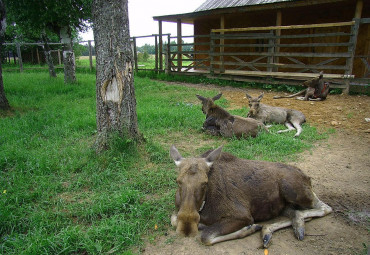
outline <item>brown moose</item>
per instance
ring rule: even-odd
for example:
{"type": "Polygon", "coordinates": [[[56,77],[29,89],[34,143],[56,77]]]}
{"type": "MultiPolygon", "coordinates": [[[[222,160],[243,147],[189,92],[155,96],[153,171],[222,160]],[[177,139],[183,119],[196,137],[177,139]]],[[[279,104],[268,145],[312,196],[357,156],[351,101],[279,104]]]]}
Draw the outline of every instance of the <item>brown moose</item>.
{"type": "Polygon", "coordinates": [[[272,97],[275,99],[286,98],[290,98],[302,95],[305,95],[302,97],[298,97],[295,99],[306,101],[310,100],[311,101],[320,101],[325,100],[329,92],[330,87],[328,82],[324,81],[323,76],[323,72],[320,72],[319,76],[310,80],[304,82],[303,85],[307,87],[307,89],[305,89],[297,93],[291,95],[285,96],[276,96],[272,97]]]}
{"type": "Polygon", "coordinates": [[[294,136],[297,137],[301,134],[302,130],[301,124],[307,121],[303,113],[297,110],[284,108],[280,107],[276,107],[260,103],[263,97],[264,93],[262,93],[256,98],[252,97],[246,93],[246,96],[249,102],[250,109],[247,116],[253,118],[262,122],[265,124],[269,123],[284,124],[288,128],[284,130],[279,130],[278,133],[288,132],[296,129],[297,131],[294,136]]]}
{"type": "Polygon", "coordinates": [[[176,192],[175,204],[177,212],[171,216],[171,224],[175,227],[178,234],[186,236],[196,236],[199,228],[202,232],[200,237],[203,244],[209,245],[233,239],[243,238],[262,229],[263,246],[267,247],[271,240],[273,231],[293,225],[295,235],[299,240],[303,240],[305,232],[304,224],[305,220],[314,217],[322,217],[332,212],[332,208],[320,200],[312,190],[311,179],[296,167],[280,163],[267,162],[241,159],[222,151],[222,147],[208,151],[198,158],[183,158],[173,145],[170,149],[170,154],[178,168],[178,176],[176,180],[178,184],[178,188],[176,192]],[[256,222],[269,220],[276,217],[282,213],[291,218],[262,226],[256,222]]]}
{"type": "Polygon", "coordinates": [[[202,102],[202,112],[206,115],[206,119],[203,125],[203,129],[207,132],[213,135],[221,135],[225,137],[230,137],[235,136],[238,138],[245,136],[245,137],[249,136],[256,137],[261,129],[268,131],[264,124],[261,122],[251,118],[245,118],[238,116],[232,115],[224,109],[213,102],[218,99],[222,96],[222,92],[212,98],[206,98],[200,95],[196,95],[198,99],[202,102]]]}

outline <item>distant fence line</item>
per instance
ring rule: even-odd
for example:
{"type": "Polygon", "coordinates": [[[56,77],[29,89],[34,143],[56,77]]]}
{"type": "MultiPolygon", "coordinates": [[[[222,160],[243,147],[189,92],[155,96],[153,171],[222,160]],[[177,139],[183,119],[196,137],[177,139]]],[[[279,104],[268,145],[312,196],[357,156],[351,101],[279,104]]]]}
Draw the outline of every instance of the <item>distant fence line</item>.
{"type": "MultiPolygon", "coordinates": [[[[16,64],[16,58],[18,59],[19,71],[22,72],[24,70],[41,69],[38,67],[30,67],[24,68],[23,65],[22,51],[21,48],[23,46],[39,46],[43,48],[44,47],[44,43],[40,42],[32,43],[18,42],[14,42],[16,43],[3,43],[3,45],[8,46],[15,46],[16,50],[16,56],[15,56],[13,51],[13,55],[14,61],[16,64]]],[[[91,44],[92,40],[87,40],[89,41],[81,41],[77,43],[79,44],[88,42],[87,43],[88,48],[89,50],[90,68],[91,71],[93,69],[92,52],[92,46],[91,44]]],[[[59,65],[63,65],[63,54],[60,53],[64,52],[59,48],[58,49],[52,50],[51,51],[52,53],[56,53],[57,55],[57,60],[59,65]]],[[[36,55],[37,63],[40,65],[42,61],[41,60],[40,53],[37,47],[36,48],[36,55]]],[[[48,45],[53,46],[62,46],[66,44],[61,43],[48,43],[48,45]]],[[[6,57],[10,60],[10,55],[6,56],[4,57],[6,57]]],[[[58,68],[65,68],[63,67],[55,67],[58,68]]],[[[33,51],[32,53],[32,59],[33,57],[33,51]]],[[[12,69],[8,69],[6,70],[10,70],[12,69]]],[[[43,69],[45,68],[40,68],[43,69]]]]}
{"type": "MultiPolygon", "coordinates": [[[[139,69],[137,62],[138,62],[137,45],[137,39],[144,38],[153,37],[155,42],[155,52],[156,50],[155,59],[155,70],[160,70],[164,71],[163,62],[163,58],[159,57],[164,55],[163,50],[164,49],[160,49],[159,45],[162,45],[163,40],[162,39],[163,35],[165,38],[170,37],[170,34],[162,34],[162,36],[158,34],[151,34],[153,35],[148,35],[131,37],[131,43],[135,65],[135,70],[138,71],[139,69]]],[[[11,43],[3,43],[3,45],[8,46],[15,46],[16,52],[12,52],[14,63],[18,60],[18,64],[19,68],[15,69],[5,69],[8,70],[19,70],[21,73],[24,70],[43,69],[47,69],[47,67],[24,67],[23,64],[26,61],[23,61],[21,48],[25,46],[36,46],[45,47],[43,42],[28,43],[24,42],[13,42],[11,43]]],[[[62,46],[57,49],[51,50],[52,53],[54,53],[53,59],[56,59],[60,66],[54,68],[65,68],[62,66],[63,62],[63,50],[61,49],[64,44],[62,43],[48,43],[48,45],[53,46],[62,46]]],[[[84,44],[88,47],[89,59],[89,68],[91,72],[93,69],[93,48],[92,44],[95,40],[87,40],[83,41],[80,41],[74,44],[84,44]]],[[[38,62],[34,61],[34,53],[31,54],[32,62],[40,65],[42,63],[38,47],[36,47],[35,57],[38,62]]],[[[8,60],[10,63],[10,56],[8,51],[8,56],[3,56],[9,59],[8,60]]]]}

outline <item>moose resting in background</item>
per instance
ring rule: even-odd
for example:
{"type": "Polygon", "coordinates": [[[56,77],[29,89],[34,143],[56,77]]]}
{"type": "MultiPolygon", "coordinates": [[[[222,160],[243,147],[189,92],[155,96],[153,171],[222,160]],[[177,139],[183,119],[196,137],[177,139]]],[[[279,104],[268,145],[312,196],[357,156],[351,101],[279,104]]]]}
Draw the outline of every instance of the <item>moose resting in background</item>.
{"type": "Polygon", "coordinates": [[[262,122],[256,120],[251,118],[245,118],[238,116],[232,115],[224,109],[218,105],[214,104],[214,101],[219,99],[222,95],[221,93],[211,98],[206,98],[199,95],[196,95],[198,99],[202,102],[202,110],[205,115],[206,113],[206,119],[203,125],[204,130],[209,133],[213,135],[221,135],[225,137],[231,137],[235,135],[238,138],[245,136],[249,136],[256,137],[258,134],[260,129],[264,129],[268,131],[262,122]]]}
{"type": "Polygon", "coordinates": [[[271,240],[273,231],[293,225],[295,235],[299,240],[303,240],[305,232],[304,225],[305,220],[314,217],[322,217],[332,212],[331,207],[321,201],[312,190],[311,181],[301,170],[296,167],[280,163],[267,162],[241,159],[222,151],[222,147],[208,151],[199,158],[183,158],[173,145],[170,150],[170,154],[178,168],[178,175],[177,179],[178,187],[176,193],[175,204],[177,212],[171,216],[171,224],[175,227],[177,233],[186,236],[195,236],[202,229],[201,238],[202,243],[209,245],[224,241],[245,237],[262,229],[263,246],[267,247],[271,240]],[[274,218],[281,214],[287,215],[290,219],[281,220],[271,224],[263,225],[257,224],[258,221],[265,221],[274,218]]]}
{"type": "Polygon", "coordinates": [[[328,94],[329,90],[330,87],[328,82],[324,81],[323,76],[323,72],[320,72],[319,77],[306,81],[302,84],[308,88],[296,93],[291,95],[285,96],[275,96],[272,98],[276,99],[285,98],[290,98],[302,95],[304,95],[304,97],[298,97],[295,99],[306,101],[310,100],[311,101],[320,101],[325,100],[328,94]]]}
{"type": "Polygon", "coordinates": [[[246,96],[249,102],[250,111],[247,116],[263,122],[264,124],[269,123],[284,124],[288,128],[284,130],[279,130],[278,133],[287,132],[296,129],[297,131],[294,136],[296,137],[300,135],[302,131],[301,124],[305,122],[305,117],[303,113],[297,110],[283,108],[281,107],[275,107],[267,105],[260,103],[260,102],[263,97],[264,93],[263,93],[257,98],[252,97],[246,93],[246,96]]]}

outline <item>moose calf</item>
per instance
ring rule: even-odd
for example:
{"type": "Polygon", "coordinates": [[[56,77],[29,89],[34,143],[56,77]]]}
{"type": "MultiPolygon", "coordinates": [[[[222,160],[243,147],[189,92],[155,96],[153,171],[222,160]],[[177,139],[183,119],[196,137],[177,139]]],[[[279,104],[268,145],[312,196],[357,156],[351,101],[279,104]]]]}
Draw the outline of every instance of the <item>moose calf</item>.
{"type": "Polygon", "coordinates": [[[214,101],[219,99],[223,95],[221,93],[211,98],[206,98],[199,95],[196,95],[198,99],[202,102],[202,110],[205,115],[206,113],[206,120],[203,125],[203,128],[208,132],[213,135],[221,135],[225,137],[231,137],[235,135],[238,138],[245,136],[249,136],[256,137],[261,129],[268,131],[263,123],[252,118],[245,118],[238,116],[231,115],[231,114],[221,107],[215,104],[214,101]]]}
{"type": "Polygon", "coordinates": [[[306,101],[310,100],[311,101],[320,101],[325,100],[329,92],[330,87],[328,82],[324,81],[323,76],[323,72],[320,72],[319,77],[306,81],[302,84],[308,88],[296,93],[291,95],[285,96],[276,96],[272,97],[275,99],[286,98],[290,98],[302,95],[304,95],[304,97],[298,97],[295,99],[306,101]]]}
{"type": "Polygon", "coordinates": [[[296,129],[297,131],[294,136],[296,137],[300,135],[302,131],[301,124],[305,122],[305,117],[303,113],[297,110],[283,108],[279,107],[275,107],[267,105],[260,103],[260,102],[263,97],[264,93],[263,93],[257,98],[252,97],[246,93],[246,97],[248,98],[250,110],[247,116],[263,122],[264,124],[269,123],[285,124],[288,129],[277,131],[280,133],[287,132],[296,129]]]}

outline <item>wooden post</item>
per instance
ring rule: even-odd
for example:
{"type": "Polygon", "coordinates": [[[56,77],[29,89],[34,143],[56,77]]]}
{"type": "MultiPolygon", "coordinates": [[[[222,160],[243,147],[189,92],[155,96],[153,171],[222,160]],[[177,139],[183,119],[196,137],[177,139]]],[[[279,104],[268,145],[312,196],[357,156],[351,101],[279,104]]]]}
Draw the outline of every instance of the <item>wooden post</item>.
{"type": "Polygon", "coordinates": [[[214,47],[215,41],[214,43],[215,34],[216,33],[212,32],[210,34],[210,54],[209,52],[210,56],[210,75],[212,76],[214,75],[214,71],[212,62],[214,61],[214,47]]]}
{"type": "Polygon", "coordinates": [[[38,45],[36,48],[37,59],[38,63],[38,65],[42,64],[40,62],[40,58],[38,49],[38,45]]]}
{"type": "Polygon", "coordinates": [[[137,50],[136,43],[136,39],[137,38],[133,37],[133,48],[135,68],[135,71],[138,72],[138,65],[137,50]]]}
{"type": "Polygon", "coordinates": [[[182,48],[182,36],[181,23],[181,19],[177,19],[177,44],[178,60],[177,58],[178,71],[181,72],[182,68],[182,52],[181,54],[182,48]]]}
{"type": "Polygon", "coordinates": [[[273,36],[274,38],[274,31],[271,31],[270,34],[268,50],[269,55],[268,56],[268,64],[272,65],[271,66],[268,66],[267,69],[268,72],[272,72],[273,71],[273,67],[272,64],[274,63],[274,48],[275,46],[273,36]]]}
{"type": "Polygon", "coordinates": [[[168,34],[167,37],[167,56],[166,60],[167,70],[167,74],[171,72],[172,65],[171,56],[170,38],[170,34],[168,34]]]}
{"type": "Polygon", "coordinates": [[[19,64],[20,72],[23,72],[23,66],[21,52],[20,45],[17,41],[16,45],[17,53],[19,64]]]}
{"type": "MultiPolygon", "coordinates": [[[[279,10],[277,11],[276,22],[276,26],[281,26],[282,22],[282,14],[281,10],[279,10]]],[[[280,52],[280,48],[279,46],[280,42],[280,38],[276,38],[275,43],[274,51],[275,53],[279,53],[280,52]]],[[[280,37],[281,35],[281,31],[282,30],[278,29],[276,31],[276,37],[280,37]]],[[[279,63],[279,57],[275,57],[274,59],[274,63],[279,63]]],[[[278,66],[274,67],[274,71],[278,71],[278,66]]]]}
{"type": "Polygon", "coordinates": [[[155,35],[155,71],[158,72],[158,48],[157,35],[155,35]]]}
{"type": "Polygon", "coordinates": [[[61,64],[61,58],[60,49],[56,50],[58,51],[58,62],[60,66],[61,64]]]}
{"type": "Polygon", "coordinates": [[[363,0],[357,0],[356,5],[355,16],[353,17],[358,19],[361,18],[362,14],[363,4],[363,0]]]}
{"type": "Polygon", "coordinates": [[[163,52],[163,48],[162,31],[162,21],[158,21],[159,31],[159,69],[162,70],[163,70],[163,55],[162,57],[163,52]]]}
{"type": "MultiPolygon", "coordinates": [[[[220,55],[221,53],[220,60],[221,64],[220,69],[220,73],[224,73],[225,72],[224,63],[224,59],[223,55],[224,51],[224,46],[223,46],[225,42],[224,38],[220,38],[220,55]]],[[[220,23],[220,27],[221,29],[225,29],[225,17],[223,14],[221,17],[220,23]]],[[[222,32],[221,31],[220,36],[223,36],[224,34],[224,32],[222,32]]]]}
{"type": "Polygon", "coordinates": [[[93,64],[92,55],[92,51],[91,40],[88,40],[89,54],[90,69],[91,72],[93,69],[93,64]]]}
{"type": "MultiPolygon", "coordinates": [[[[360,19],[352,19],[356,22],[355,23],[351,28],[351,36],[349,42],[350,44],[348,48],[348,52],[350,55],[350,56],[346,61],[346,67],[347,69],[345,73],[347,75],[351,75],[353,70],[353,65],[356,47],[357,43],[358,31],[359,31],[360,19]]],[[[349,80],[347,77],[346,82],[346,87],[343,91],[344,94],[348,94],[349,92],[349,80]]]]}

